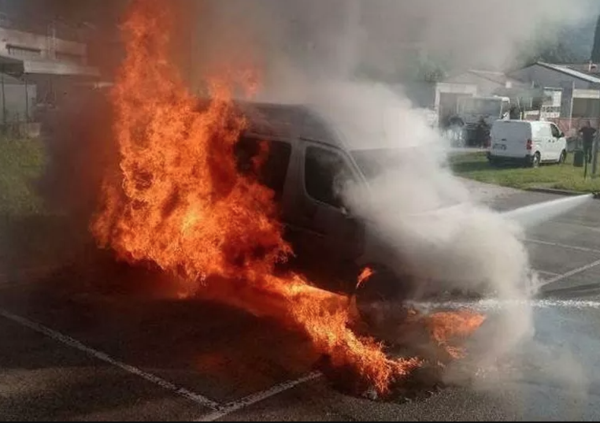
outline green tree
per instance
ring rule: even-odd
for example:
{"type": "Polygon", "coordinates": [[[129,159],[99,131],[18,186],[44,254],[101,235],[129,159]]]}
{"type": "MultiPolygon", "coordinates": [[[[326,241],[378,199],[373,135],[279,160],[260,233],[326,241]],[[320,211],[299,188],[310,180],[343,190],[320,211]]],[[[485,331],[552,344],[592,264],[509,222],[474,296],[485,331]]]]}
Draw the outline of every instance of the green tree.
{"type": "Polygon", "coordinates": [[[593,29],[587,25],[582,25],[574,27],[566,27],[556,30],[555,26],[546,24],[540,26],[532,39],[524,43],[520,43],[516,48],[516,53],[515,64],[518,66],[535,62],[540,61],[559,64],[576,63],[582,63],[589,60],[591,35],[593,29]]]}

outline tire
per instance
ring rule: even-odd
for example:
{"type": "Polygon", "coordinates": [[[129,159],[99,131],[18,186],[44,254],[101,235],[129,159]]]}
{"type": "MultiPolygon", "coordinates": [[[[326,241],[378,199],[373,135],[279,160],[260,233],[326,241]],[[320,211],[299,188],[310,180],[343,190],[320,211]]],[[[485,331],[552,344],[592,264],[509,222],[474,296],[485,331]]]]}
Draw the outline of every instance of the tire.
{"type": "Polygon", "coordinates": [[[403,306],[404,301],[408,298],[410,284],[408,278],[406,280],[399,278],[392,272],[387,269],[379,267],[373,267],[374,271],[373,275],[367,280],[359,286],[355,293],[356,297],[356,305],[361,318],[373,332],[379,331],[385,323],[402,321],[405,316],[406,310],[403,306]]]}
{"type": "Polygon", "coordinates": [[[563,150],[561,153],[560,158],[559,156],[558,164],[562,164],[561,165],[565,163],[567,158],[567,154],[566,150],[563,150]]]}
{"type": "Polygon", "coordinates": [[[539,168],[539,167],[541,163],[541,156],[539,152],[536,152],[533,157],[532,159],[531,166],[533,168],[539,168]]]}

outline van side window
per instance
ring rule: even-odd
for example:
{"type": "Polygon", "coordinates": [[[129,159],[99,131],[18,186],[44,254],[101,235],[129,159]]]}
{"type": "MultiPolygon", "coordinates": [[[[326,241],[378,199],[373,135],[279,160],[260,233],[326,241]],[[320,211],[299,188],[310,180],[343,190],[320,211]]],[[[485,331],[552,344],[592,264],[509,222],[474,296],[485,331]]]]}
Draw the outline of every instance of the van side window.
{"type": "Polygon", "coordinates": [[[242,136],[235,145],[234,150],[238,172],[247,175],[255,174],[259,182],[274,191],[275,195],[275,200],[280,200],[283,194],[292,149],[290,144],[281,141],[267,140],[263,140],[259,138],[242,136]]]}
{"type": "Polygon", "coordinates": [[[343,190],[349,182],[354,180],[353,175],[342,155],[334,151],[317,147],[309,146],[306,151],[305,166],[305,186],[308,195],[314,199],[337,208],[341,208],[344,206],[342,198],[343,190]]]}
{"type": "Polygon", "coordinates": [[[551,126],[552,136],[555,138],[559,138],[560,136],[560,132],[558,128],[553,124],[549,125],[551,126]]]}

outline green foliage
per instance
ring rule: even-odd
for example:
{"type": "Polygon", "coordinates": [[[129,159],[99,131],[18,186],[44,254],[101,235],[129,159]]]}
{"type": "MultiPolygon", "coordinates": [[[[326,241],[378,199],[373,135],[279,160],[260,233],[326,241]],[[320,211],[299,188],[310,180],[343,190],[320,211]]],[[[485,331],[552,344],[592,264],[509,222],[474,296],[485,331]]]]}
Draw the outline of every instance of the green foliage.
{"type": "Polygon", "coordinates": [[[45,153],[42,143],[39,139],[9,139],[0,137],[0,215],[26,215],[37,214],[42,211],[42,202],[35,192],[32,183],[42,174],[46,161],[45,153]]]}
{"type": "Polygon", "coordinates": [[[578,63],[586,63],[590,58],[594,28],[591,22],[568,27],[557,27],[557,23],[551,23],[545,22],[539,26],[534,37],[526,42],[518,43],[515,65],[519,66],[540,61],[559,64],[578,63]]]}
{"type": "MultiPolygon", "coordinates": [[[[600,179],[583,178],[584,172],[583,168],[574,167],[572,159],[573,155],[569,154],[567,161],[564,165],[543,165],[538,168],[531,168],[519,166],[491,167],[483,153],[459,155],[451,159],[451,167],[456,175],[482,182],[521,189],[534,188],[549,188],[585,192],[600,192],[600,179]]],[[[588,176],[592,172],[588,169],[588,176]]]]}

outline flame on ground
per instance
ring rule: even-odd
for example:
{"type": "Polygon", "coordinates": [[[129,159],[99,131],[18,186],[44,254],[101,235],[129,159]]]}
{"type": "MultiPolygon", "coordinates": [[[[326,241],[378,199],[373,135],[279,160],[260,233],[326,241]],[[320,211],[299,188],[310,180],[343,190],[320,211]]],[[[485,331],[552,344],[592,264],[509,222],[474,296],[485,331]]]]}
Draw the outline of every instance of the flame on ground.
{"type": "Polygon", "coordinates": [[[484,315],[468,310],[461,310],[459,311],[435,313],[427,317],[427,326],[434,341],[446,350],[450,356],[456,359],[463,358],[466,354],[465,348],[455,344],[457,342],[459,343],[472,334],[475,330],[481,326],[485,319],[484,315]]]}
{"type": "MultiPolygon", "coordinates": [[[[284,241],[272,192],[251,177],[243,176],[237,172],[232,148],[247,123],[232,102],[234,88],[241,88],[250,96],[255,88],[256,76],[251,73],[210,79],[208,84],[210,101],[200,110],[197,99],[187,92],[168,56],[170,17],[165,3],[158,0],[134,0],[123,28],[127,51],[112,97],[116,112],[115,131],[121,154],[119,169],[107,175],[103,188],[102,207],[92,223],[92,230],[101,245],[115,250],[119,258],[134,263],[153,263],[204,296],[257,313],[274,317],[306,333],[317,352],[328,355],[333,366],[352,370],[360,380],[384,393],[395,378],[420,365],[419,359],[393,360],[385,355],[380,344],[370,338],[357,336],[348,326],[351,319],[347,298],[312,287],[301,275],[276,276],[275,263],[285,260],[291,252],[290,246],[284,241]]],[[[359,279],[359,284],[371,275],[365,270],[359,279]]]]}

